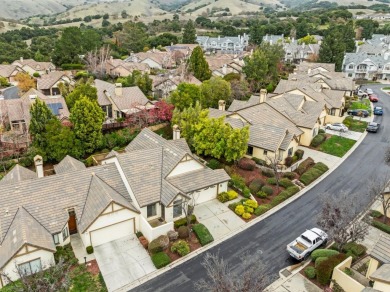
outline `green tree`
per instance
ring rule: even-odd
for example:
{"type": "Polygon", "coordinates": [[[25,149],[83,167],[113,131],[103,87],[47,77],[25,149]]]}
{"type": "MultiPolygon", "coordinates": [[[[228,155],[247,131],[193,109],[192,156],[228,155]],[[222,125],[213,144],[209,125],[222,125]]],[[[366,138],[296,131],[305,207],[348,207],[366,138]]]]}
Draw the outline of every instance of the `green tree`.
{"type": "Polygon", "coordinates": [[[2,87],[6,87],[10,86],[10,83],[8,81],[5,77],[1,77],[0,75],[0,88],[2,87]]]}
{"type": "Polygon", "coordinates": [[[230,104],[231,98],[231,88],[230,83],[224,80],[220,77],[212,77],[212,78],[202,83],[201,88],[202,95],[201,96],[201,104],[203,108],[208,108],[210,107],[217,108],[219,100],[225,100],[226,104],[230,104]]]}
{"type": "Polygon", "coordinates": [[[96,101],[92,101],[87,97],[84,96],[75,102],[70,115],[70,121],[72,122],[75,136],[81,143],[81,149],[86,153],[91,153],[101,144],[103,135],[102,134],[102,125],[106,116],[96,101]]]}
{"type": "Polygon", "coordinates": [[[332,27],[328,29],[320,47],[319,54],[319,62],[326,63],[334,63],[336,71],[341,71],[342,64],[346,47],[344,42],[343,35],[342,31],[336,27],[332,27]]]}
{"type": "Polygon", "coordinates": [[[354,52],[355,50],[355,34],[353,21],[351,20],[346,24],[342,26],[343,32],[343,37],[345,45],[345,48],[346,52],[354,52]]]}
{"type": "Polygon", "coordinates": [[[372,38],[372,34],[376,31],[374,30],[379,27],[379,23],[376,21],[369,19],[360,19],[355,22],[355,26],[357,27],[361,27],[363,29],[361,37],[366,39],[370,39],[372,38]]]}
{"type": "Polygon", "coordinates": [[[186,83],[180,83],[175,91],[172,92],[170,96],[170,103],[171,103],[179,110],[183,110],[191,106],[194,106],[196,102],[200,102],[201,98],[201,87],[194,84],[186,83]]]}
{"type": "Polygon", "coordinates": [[[123,87],[127,87],[138,86],[143,93],[147,96],[151,93],[152,89],[152,85],[153,81],[152,80],[147,73],[142,73],[141,71],[135,70],[131,74],[126,77],[119,78],[118,77],[117,82],[122,84],[123,87]]]}
{"type": "Polygon", "coordinates": [[[198,46],[194,49],[188,62],[189,71],[193,73],[195,77],[201,81],[207,80],[211,78],[211,71],[207,62],[203,54],[203,52],[202,48],[198,46]]]}
{"type": "Polygon", "coordinates": [[[196,30],[194,24],[192,20],[189,20],[186,25],[185,25],[183,34],[182,43],[187,44],[195,44],[196,42],[196,30]]]}
{"type": "Polygon", "coordinates": [[[82,31],[82,53],[86,53],[87,52],[99,49],[102,45],[101,36],[95,29],[87,29],[82,31]]]}
{"type": "Polygon", "coordinates": [[[248,147],[249,135],[249,130],[248,126],[241,129],[234,129],[229,126],[225,129],[225,133],[226,145],[224,156],[226,161],[230,162],[232,161],[236,161],[244,156],[246,152],[248,147]]]}
{"type": "Polygon", "coordinates": [[[147,33],[147,29],[144,24],[140,23],[135,23],[130,21],[123,24],[122,31],[116,32],[115,35],[117,39],[119,46],[124,48],[131,52],[141,52],[147,44],[148,37],[147,33]]]}
{"type": "Polygon", "coordinates": [[[80,59],[79,56],[82,52],[82,47],[83,37],[80,29],[76,27],[68,27],[64,29],[60,38],[56,43],[55,48],[53,52],[52,59],[55,64],[59,66],[63,64],[70,63],[80,63],[80,59]]]}
{"type": "Polygon", "coordinates": [[[80,97],[85,97],[92,101],[97,101],[97,89],[90,84],[88,83],[81,83],[76,86],[72,92],[67,95],[65,99],[68,107],[71,112],[73,110],[72,109],[76,102],[82,98],[80,97]]]}
{"type": "Polygon", "coordinates": [[[298,44],[305,44],[307,45],[312,44],[316,44],[317,42],[317,41],[315,37],[311,35],[308,35],[298,40],[298,44]]]}

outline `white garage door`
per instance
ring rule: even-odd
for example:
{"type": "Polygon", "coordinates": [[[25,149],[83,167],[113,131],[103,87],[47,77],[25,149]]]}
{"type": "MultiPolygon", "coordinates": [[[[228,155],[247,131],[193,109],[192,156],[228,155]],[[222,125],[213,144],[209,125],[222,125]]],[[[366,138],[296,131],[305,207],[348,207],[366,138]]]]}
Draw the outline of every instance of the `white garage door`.
{"type": "Polygon", "coordinates": [[[206,189],[203,189],[199,192],[195,192],[194,195],[195,200],[196,204],[198,204],[209,201],[216,198],[217,196],[217,188],[215,185],[214,187],[210,187],[206,189]]]}
{"type": "Polygon", "coordinates": [[[134,219],[130,219],[122,222],[111,225],[108,226],[103,228],[92,231],[91,232],[91,245],[93,246],[97,246],[126,236],[131,235],[135,233],[134,228],[134,219]]]}

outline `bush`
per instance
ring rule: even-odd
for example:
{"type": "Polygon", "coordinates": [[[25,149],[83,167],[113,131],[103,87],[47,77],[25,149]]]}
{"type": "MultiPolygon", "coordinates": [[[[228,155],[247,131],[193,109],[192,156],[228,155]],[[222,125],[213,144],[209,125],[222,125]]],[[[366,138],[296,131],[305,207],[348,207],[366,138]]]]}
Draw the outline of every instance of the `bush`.
{"type": "Polygon", "coordinates": [[[270,204],[274,207],[275,206],[276,206],[288,198],[284,195],[286,193],[282,194],[283,192],[280,193],[280,194],[273,198],[270,204]]]}
{"type": "Polygon", "coordinates": [[[169,237],[165,235],[162,235],[158,237],[150,242],[148,246],[148,250],[150,254],[155,254],[161,252],[166,249],[169,245],[169,237]]]}
{"type": "Polygon", "coordinates": [[[290,195],[291,196],[299,192],[300,190],[298,186],[294,185],[294,186],[289,187],[284,191],[288,191],[290,195]]]}
{"type": "MultiPolygon", "coordinates": [[[[186,226],[187,224],[187,219],[186,217],[184,218],[179,219],[175,221],[174,222],[174,226],[176,229],[180,227],[181,226],[186,226]]],[[[197,221],[196,216],[193,214],[190,219],[190,223],[193,224],[197,221]]]]}
{"type": "Polygon", "coordinates": [[[273,193],[273,188],[268,186],[263,186],[261,190],[263,192],[267,194],[268,195],[272,195],[273,193]]]}
{"type": "Polygon", "coordinates": [[[313,182],[314,181],[324,173],[319,170],[314,168],[310,169],[306,172],[300,177],[300,181],[306,185],[306,186],[313,182]]]}
{"type": "Polygon", "coordinates": [[[328,259],[328,257],[318,257],[315,261],[315,267],[317,268],[321,262],[322,262],[328,259]]]}
{"type": "Polygon", "coordinates": [[[298,149],[297,151],[296,149],[294,156],[297,156],[298,160],[302,159],[304,155],[304,150],[300,149],[298,149]]]}
{"type": "Polygon", "coordinates": [[[276,178],[272,177],[273,178],[268,178],[267,181],[268,184],[272,185],[276,185],[277,183],[277,182],[276,178]]]}
{"type": "Polygon", "coordinates": [[[254,214],[257,216],[259,216],[263,214],[272,208],[272,206],[268,204],[264,204],[266,205],[261,205],[255,209],[254,214]]]}
{"type": "Polygon", "coordinates": [[[244,206],[244,213],[248,213],[253,214],[254,210],[254,208],[246,206],[244,206]]]}
{"type": "Polygon", "coordinates": [[[317,163],[312,167],[319,170],[324,173],[325,172],[329,169],[328,166],[321,162],[319,162],[317,163]]]}
{"type": "Polygon", "coordinates": [[[366,248],[364,245],[359,244],[355,242],[350,242],[346,244],[345,244],[343,248],[343,251],[347,253],[347,252],[351,252],[358,257],[359,257],[365,254],[367,249],[366,248]]]}
{"type": "Polygon", "coordinates": [[[217,196],[217,198],[220,202],[224,203],[228,201],[229,201],[229,197],[227,192],[221,192],[223,193],[219,193],[217,196]]]}
{"type": "Polygon", "coordinates": [[[285,188],[287,188],[295,185],[291,182],[292,181],[286,178],[283,178],[279,180],[279,185],[285,188]]]}
{"type": "Polygon", "coordinates": [[[296,171],[299,175],[301,175],[305,172],[310,168],[315,165],[314,160],[310,157],[309,157],[305,159],[305,160],[300,163],[296,171]]]}
{"type": "Polygon", "coordinates": [[[234,186],[239,189],[241,190],[246,187],[244,178],[237,174],[233,174],[231,177],[231,182],[232,180],[233,186],[234,186]]]}
{"type": "Polygon", "coordinates": [[[137,238],[139,238],[144,235],[143,234],[141,231],[137,231],[136,234],[137,238]]]}
{"type": "Polygon", "coordinates": [[[235,212],[236,207],[239,205],[241,205],[241,203],[239,202],[234,202],[236,203],[232,203],[228,205],[228,208],[234,212],[235,212]]]}
{"type": "Polygon", "coordinates": [[[289,156],[285,158],[285,164],[288,168],[289,167],[293,164],[293,157],[289,156]]]}
{"type": "Polygon", "coordinates": [[[294,179],[295,179],[296,175],[294,172],[286,172],[282,174],[283,178],[287,178],[291,180],[294,179]]]}
{"type": "Polygon", "coordinates": [[[313,261],[316,261],[317,258],[322,257],[327,257],[327,258],[331,256],[339,254],[339,252],[335,250],[327,249],[318,249],[314,251],[313,251],[311,255],[311,257],[313,261]]]}
{"type": "Polygon", "coordinates": [[[178,240],[177,242],[173,243],[171,247],[171,251],[174,252],[178,253],[180,256],[184,256],[190,253],[190,248],[187,242],[183,240],[178,240]]]}
{"type": "Polygon", "coordinates": [[[199,240],[201,245],[203,246],[213,241],[214,240],[208,229],[202,224],[197,224],[193,225],[193,230],[199,240]]]}
{"type": "Polygon", "coordinates": [[[390,226],[378,221],[374,220],[372,222],[372,226],[373,226],[389,234],[390,234],[390,226]]]}
{"type": "Polygon", "coordinates": [[[256,164],[263,166],[267,165],[266,161],[255,157],[252,157],[252,160],[255,161],[256,164]]]}
{"type": "Polygon", "coordinates": [[[262,172],[263,175],[270,178],[275,177],[275,174],[273,170],[269,169],[263,169],[262,172]]]}
{"type": "Polygon", "coordinates": [[[152,261],[156,268],[159,269],[166,266],[171,262],[170,258],[166,253],[162,252],[159,252],[151,256],[152,261]]]}
{"type": "Polygon", "coordinates": [[[346,255],[344,254],[337,254],[332,256],[331,256],[326,260],[320,263],[317,268],[317,279],[321,285],[327,285],[330,281],[333,270],[336,266],[346,259],[346,255]]]}
{"type": "Polygon", "coordinates": [[[256,207],[257,209],[258,205],[257,201],[253,200],[249,199],[251,200],[246,200],[243,205],[250,207],[255,209],[256,207]]]}
{"type": "Polygon", "coordinates": [[[33,75],[33,77],[37,78],[41,76],[40,75],[38,72],[34,72],[33,75]]]}
{"type": "Polygon", "coordinates": [[[370,212],[370,216],[374,218],[379,218],[383,216],[383,214],[379,211],[375,210],[371,210],[370,212]]]}
{"type": "Polygon", "coordinates": [[[256,162],[248,158],[243,157],[245,158],[241,158],[238,162],[238,167],[244,170],[253,171],[256,167],[256,162]]]}
{"type": "Polygon", "coordinates": [[[84,65],[82,64],[62,64],[61,66],[62,70],[80,70],[84,68],[84,65]]]}
{"type": "Polygon", "coordinates": [[[178,229],[178,237],[181,239],[185,239],[189,237],[189,230],[187,226],[180,226],[178,229]]]}
{"type": "Polygon", "coordinates": [[[227,192],[228,197],[229,201],[237,198],[238,196],[237,192],[233,190],[231,190],[227,192]]]}
{"type": "MultiPolygon", "coordinates": [[[[318,133],[321,134],[325,134],[326,133],[324,129],[319,129],[318,133]]],[[[303,151],[303,150],[302,149],[302,151],[303,151]]]]}
{"type": "Polygon", "coordinates": [[[318,147],[320,145],[324,142],[326,138],[325,134],[319,134],[315,136],[312,141],[310,145],[310,146],[314,147],[318,147]]]}
{"type": "Polygon", "coordinates": [[[256,178],[256,179],[253,180],[249,186],[249,188],[252,194],[254,194],[258,193],[265,184],[261,179],[256,178]]]}
{"type": "Polygon", "coordinates": [[[208,167],[214,170],[215,169],[217,169],[221,168],[221,165],[219,161],[215,159],[211,159],[207,164],[208,167]]]}
{"type": "Polygon", "coordinates": [[[93,246],[87,246],[86,249],[87,254],[91,254],[95,251],[94,250],[93,246]]]}
{"type": "Polygon", "coordinates": [[[245,211],[245,207],[242,205],[238,205],[235,209],[235,211],[234,211],[237,215],[241,216],[245,211]]]}
{"type": "Polygon", "coordinates": [[[305,271],[305,276],[306,274],[307,278],[312,279],[314,279],[316,275],[316,269],[314,267],[310,266],[306,268],[305,267],[304,273],[305,271]]]}
{"type": "Polygon", "coordinates": [[[268,194],[264,193],[266,192],[261,191],[257,193],[256,192],[256,196],[259,198],[264,199],[268,197],[268,194]]]}
{"type": "Polygon", "coordinates": [[[246,187],[242,190],[242,194],[244,198],[250,198],[250,189],[246,187]]]}
{"type": "Polygon", "coordinates": [[[243,219],[247,220],[251,218],[253,216],[249,213],[243,213],[242,216],[243,219]]]}

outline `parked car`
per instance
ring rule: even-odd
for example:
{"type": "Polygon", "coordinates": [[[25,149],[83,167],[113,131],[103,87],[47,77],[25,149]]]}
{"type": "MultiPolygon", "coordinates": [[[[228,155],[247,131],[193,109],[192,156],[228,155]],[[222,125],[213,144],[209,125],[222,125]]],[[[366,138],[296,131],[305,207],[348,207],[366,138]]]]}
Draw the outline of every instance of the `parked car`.
{"type": "Polygon", "coordinates": [[[287,250],[290,255],[294,258],[298,260],[304,260],[308,258],[312,251],[323,245],[326,245],[328,239],[328,235],[325,232],[318,228],[313,228],[306,231],[293,241],[287,245],[287,250]]]}
{"type": "Polygon", "coordinates": [[[327,129],[338,131],[344,132],[348,131],[348,126],[347,128],[344,124],[340,123],[335,123],[331,124],[327,124],[326,126],[326,130],[327,129]]]}
{"type": "Polygon", "coordinates": [[[369,95],[373,94],[373,90],[369,88],[366,88],[365,92],[369,95]]]}
{"type": "Polygon", "coordinates": [[[360,97],[364,98],[368,96],[369,95],[365,92],[359,89],[359,90],[356,91],[356,94],[360,97]]]}
{"type": "Polygon", "coordinates": [[[372,102],[378,102],[379,100],[377,96],[373,94],[369,96],[369,100],[372,102]]]}
{"type": "Polygon", "coordinates": [[[374,115],[383,115],[383,108],[381,107],[374,107],[374,115]]]}
{"type": "Polygon", "coordinates": [[[380,124],[375,122],[370,122],[367,127],[366,130],[367,132],[371,132],[376,133],[378,131],[380,124]]]}
{"type": "Polygon", "coordinates": [[[367,110],[359,109],[355,109],[353,110],[349,110],[347,111],[348,115],[357,116],[367,117],[369,116],[369,112],[367,110]]]}

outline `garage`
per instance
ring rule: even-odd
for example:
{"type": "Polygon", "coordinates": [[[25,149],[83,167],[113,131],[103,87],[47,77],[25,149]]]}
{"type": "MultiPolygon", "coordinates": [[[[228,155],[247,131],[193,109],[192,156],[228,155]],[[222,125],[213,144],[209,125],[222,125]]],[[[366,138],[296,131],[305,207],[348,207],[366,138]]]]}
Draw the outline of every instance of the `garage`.
{"type": "Polygon", "coordinates": [[[134,226],[135,224],[134,219],[131,219],[109,225],[105,227],[91,231],[90,233],[91,241],[91,246],[97,246],[123,237],[131,235],[135,233],[134,226]]]}
{"type": "Polygon", "coordinates": [[[213,185],[215,186],[208,187],[199,191],[197,191],[194,193],[194,197],[196,204],[201,204],[201,203],[209,201],[216,198],[217,196],[217,186],[213,185]]]}

